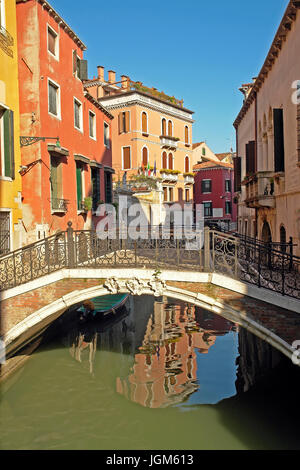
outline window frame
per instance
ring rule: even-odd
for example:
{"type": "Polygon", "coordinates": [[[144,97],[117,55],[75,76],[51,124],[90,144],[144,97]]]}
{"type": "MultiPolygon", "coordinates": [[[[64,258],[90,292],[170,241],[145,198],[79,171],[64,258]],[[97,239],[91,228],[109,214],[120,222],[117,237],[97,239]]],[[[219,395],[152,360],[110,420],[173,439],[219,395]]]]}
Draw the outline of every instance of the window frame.
{"type": "Polygon", "coordinates": [[[50,55],[57,60],[59,60],[59,34],[48,22],[46,26],[47,28],[47,50],[50,55]],[[55,37],[55,53],[53,54],[49,49],[49,30],[50,32],[50,33],[54,33],[55,37]]]}
{"type": "Polygon", "coordinates": [[[103,136],[104,136],[103,140],[104,146],[108,149],[110,149],[110,125],[105,120],[103,123],[103,129],[104,133],[103,136]],[[108,131],[108,141],[106,145],[106,142],[106,128],[108,131]]]}
{"type": "Polygon", "coordinates": [[[231,201],[226,200],[225,203],[225,215],[232,215],[232,205],[231,201]],[[229,208],[231,210],[228,210],[228,206],[229,208]]]}
{"type": "Polygon", "coordinates": [[[231,193],[232,192],[232,188],[231,179],[226,178],[225,181],[225,192],[231,193]],[[229,190],[228,188],[229,185],[229,190]]]}
{"type": "Polygon", "coordinates": [[[203,179],[201,182],[201,193],[204,194],[211,194],[212,192],[212,180],[210,179],[203,179]],[[208,191],[203,190],[203,184],[209,182],[210,182],[210,190],[208,191]]]}
{"type": "Polygon", "coordinates": [[[59,84],[52,79],[48,77],[48,115],[49,114],[59,120],[61,120],[61,89],[59,84]],[[52,113],[50,110],[50,92],[49,94],[50,87],[49,85],[52,85],[54,89],[55,87],[56,89],[56,100],[57,114],[52,113]]]}
{"type": "Polygon", "coordinates": [[[203,201],[203,211],[204,217],[212,217],[213,215],[213,208],[212,201],[203,201]],[[210,213],[208,214],[206,214],[206,209],[205,204],[210,204],[209,209],[210,207],[210,213]]]}
{"type": "Polygon", "coordinates": [[[82,102],[75,97],[73,97],[73,103],[74,121],[74,128],[79,131],[83,133],[83,107],[82,102]],[[77,127],[76,125],[76,121],[75,116],[76,118],[75,111],[75,103],[79,104],[80,106],[80,112],[79,119],[81,127],[77,127]]]}
{"type": "Polygon", "coordinates": [[[6,15],[5,6],[5,2],[4,0],[0,0],[0,27],[6,28],[6,15]]]}
{"type": "Polygon", "coordinates": [[[89,109],[88,115],[89,123],[89,137],[94,140],[96,141],[97,140],[96,123],[96,115],[93,111],[89,109]],[[90,118],[91,114],[93,117],[93,131],[94,135],[91,135],[90,118]]]}
{"type": "Polygon", "coordinates": [[[124,171],[128,171],[132,169],[132,157],[131,146],[126,145],[121,147],[122,151],[122,170],[124,171]],[[124,168],[124,150],[125,148],[129,148],[130,150],[130,167],[128,168],[124,168]]]}
{"type": "Polygon", "coordinates": [[[141,112],[141,131],[142,135],[147,136],[149,135],[149,120],[148,113],[144,110],[142,111],[141,112]],[[143,126],[143,114],[147,115],[146,116],[146,122],[147,126],[146,127],[146,131],[144,131],[143,126]]]}

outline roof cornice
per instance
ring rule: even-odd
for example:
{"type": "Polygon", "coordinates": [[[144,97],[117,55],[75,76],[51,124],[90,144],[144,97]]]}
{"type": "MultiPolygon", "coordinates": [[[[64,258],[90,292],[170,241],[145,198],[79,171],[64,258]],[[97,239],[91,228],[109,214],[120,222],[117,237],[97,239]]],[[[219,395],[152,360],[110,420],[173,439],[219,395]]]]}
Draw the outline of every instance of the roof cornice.
{"type": "Polygon", "coordinates": [[[259,91],[278,57],[286,38],[291,30],[292,26],[296,19],[298,9],[300,8],[300,1],[290,0],[271,46],[264,63],[258,75],[248,96],[244,102],[242,107],[233,125],[237,128],[253,102],[256,98],[257,92],[259,91]]]}
{"type": "Polygon", "coordinates": [[[114,116],[110,113],[109,112],[104,106],[91,95],[86,91],[85,90],[84,95],[92,104],[93,104],[99,109],[110,119],[114,119],[114,116]]]}
{"type": "MultiPolygon", "coordinates": [[[[69,35],[82,51],[84,51],[88,48],[86,46],[71,28],[55,10],[46,0],[36,0],[37,2],[41,4],[43,8],[47,10],[49,14],[50,14],[60,27],[64,29],[67,34],[69,35]]],[[[16,3],[24,3],[32,0],[16,0],[16,3]]]]}

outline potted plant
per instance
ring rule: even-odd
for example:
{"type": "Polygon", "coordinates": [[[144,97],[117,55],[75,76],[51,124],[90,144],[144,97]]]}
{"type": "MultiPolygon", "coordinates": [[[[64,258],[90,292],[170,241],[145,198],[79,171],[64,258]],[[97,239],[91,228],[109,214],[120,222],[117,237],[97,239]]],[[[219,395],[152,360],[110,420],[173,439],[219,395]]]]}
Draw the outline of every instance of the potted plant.
{"type": "Polygon", "coordinates": [[[84,202],[84,210],[87,211],[91,210],[92,208],[93,202],[92,197],[85,197],[84,202]]]}

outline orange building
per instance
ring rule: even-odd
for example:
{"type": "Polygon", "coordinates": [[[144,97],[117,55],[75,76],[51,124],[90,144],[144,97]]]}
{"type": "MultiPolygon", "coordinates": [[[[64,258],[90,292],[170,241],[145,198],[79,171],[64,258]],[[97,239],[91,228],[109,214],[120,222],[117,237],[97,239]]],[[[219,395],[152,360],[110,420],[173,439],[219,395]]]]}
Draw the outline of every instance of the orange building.
{"type": "Polygon", "coordinates": [[[194,180],[192,171],[193,161],[192,134],[193,112],[183,107],[183,102],[167,95],[153,88],[148,88],[140,82],[132,82],[127,76],[122,76],[120,81],[116,82],[116,74],[113,70],[108,72],[108,81],[104,77],[104,68],[98,66],[98,77],[92,80],[85,81],[85,87],[115,118],[112,126],[113,156],[113,166],[116,172],[114,180],[124,182],[123,175],[126,171],[127,187],[135,188],[135,194],[137,198],[147,200],[149,204],[154,203],[158,204],[178,202],[182,205],[193,200],[193,184],[194,180]],[[136,190],[140,182],[145,182],[144,178],[136,178],[137,174],[149,176],[157,182],[156,191],[152,186],[143,190],[136,190]]]}
{"type": "Polygon", "coordinates": [[[18,46],[20,93],[20,123],[22,168],[18,168],[22,176],[22,201],[24,228],[26,232],[24,241],[28,243],[65,229],[68,221],[72,221],[74,229],[89,229],[95,221],[93,215],[100,201],[111,201],[112,171],[110,128],[113,116],[96,100],[84,90],[82,79],[87,78],[87,62],[82,59],[86,46],[51,6],[47,1],[35,0],[17,1],[18,46]]]}

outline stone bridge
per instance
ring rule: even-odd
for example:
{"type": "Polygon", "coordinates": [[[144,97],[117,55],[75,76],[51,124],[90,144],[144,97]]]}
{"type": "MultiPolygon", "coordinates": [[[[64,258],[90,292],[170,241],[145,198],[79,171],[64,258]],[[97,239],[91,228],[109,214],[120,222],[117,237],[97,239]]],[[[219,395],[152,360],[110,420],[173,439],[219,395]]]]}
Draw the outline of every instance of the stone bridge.
{"type": "Polygon", "coordinates": [[[235,322],[269,343],[291,359],[294,352],[293,342],[300,339],[300,303],[298,299],[298,282],[297,273],[289,257],[280,261],[283,267],[279,277],[276,270],[270,271],[270,260],[259,247],[260,265],[249,247],[243,248],[238,240],[230,236],[206,230],[204,243],[192,240],[158,239],[142,241],[116,240],[99,240],[89,232],[76,233],[70,226],[68,231],[25,248],[0,259],[0,275],[3,282],[1,296],[1,334],[4,339],[7,358],[37,337],[56,319],[69,308],[93,297],[121,292],[137,295],[165,296],[199,306],[235,322]],[[282,282],[284,278],[286,294],[282,296],[282,282]],[[249,278],[251,270],[260,276],[249,278]],[[249,269],[249,255],[253,260],[249,269]]]}

